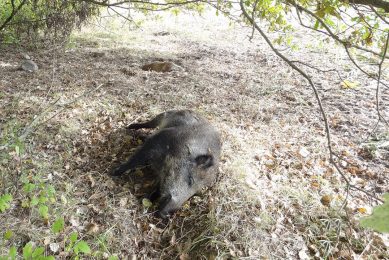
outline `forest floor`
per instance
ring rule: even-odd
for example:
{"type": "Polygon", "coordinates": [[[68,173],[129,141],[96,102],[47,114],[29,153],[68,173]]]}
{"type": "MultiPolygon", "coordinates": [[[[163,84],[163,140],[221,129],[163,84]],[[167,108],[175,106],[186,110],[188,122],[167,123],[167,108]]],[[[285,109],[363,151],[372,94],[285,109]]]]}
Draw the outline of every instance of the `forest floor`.
{"type": "MultiPolygon", "coordinates": [[[[142,27],[131,29],[117,21],[104,20],[98,25],[91,25],[74,34],[66,50],[49,46],[44,50],[27,52],[40,67],[34,74],[19,70],[23,49],[0,48],[0,139],[0,194],[11,194],[10,208],[0,214],[0,255],[5,255],[13,244],[20,255],[25,244],[31,240],[33,248],[43,246],[46,254],[61,259],[78,255],[70,234],[77,232],[77,241],[86,241],[92,252],[87,258],[134,259],[213,259],[217,258],[270,259],[380,259],[389,258],[389,237],[359,227],[359,219],[370,214],[377,201],[360,191],[346,189],[345,182],[329,163],[324,124],[313,93],[307,82],[274,54],[258,35],[250,42],[251,29],[228,23],[223,17],[204,18],[179,15],[168,19],[144,21],[142,27]],[[127,132],[124,127],[130,123],[148,119],[166,109],[194,109],[206,117],[222,132],[223,144],[220,180],[216,185],[191,199],[167,221],[158,219],[142,200],[144,184],[133,179],[119,180],[109,178],[108,173],[131,154],[147,131],[127,132]],[[141,65],[157,60],[171,61],[181,66],[167,73],[141,71],[141,65]],[[52,228],[54,221],[63,218],[65,223],[56,230],[52,228]],[[17,138],[25,132],[25,139],[17,138]]],[[[342,171],[351,183],[379,197],[389,190],[389,130],[381,124],[370,136],[378,118],[375,109],[375,81],[367,78],[350,63],[340,47],[301,30],[291,43],[299,47],[292,51],[284,50],[293,59],[298,59],[325,70],[335,69],[339,71],[321,72],[309,67],[304,67],[316,83],[329,119],[333,144],[342,171]],[[354,88],[346,88],[341,84],[344,79],[359,84],[354,88]]],[[[381,87],[381,114],[389,120],[389,88],[381,87]]],[[[385,63],[384,72],[388,75],[389,68],[385,63]]],[[[369,60],[360,62],[368,67],[369,60]]]]}

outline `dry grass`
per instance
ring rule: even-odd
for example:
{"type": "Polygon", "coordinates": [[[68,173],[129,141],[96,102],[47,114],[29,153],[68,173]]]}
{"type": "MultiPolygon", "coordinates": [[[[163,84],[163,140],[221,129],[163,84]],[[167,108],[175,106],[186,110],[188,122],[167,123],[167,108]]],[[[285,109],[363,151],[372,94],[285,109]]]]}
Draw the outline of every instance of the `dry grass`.
{"type": "MultiPolygon", "coordinates": [[[[1,102],[1,193],[12,193],[11,208],[1,215],[0,230],[12,230],[14,234],[10,240],[1,242],[0,255],[5,254],[12,244],[20,248],[29,241],[45,247],[47,253],[61,259],[73,255],[65,250],[70,232],[77,231],[80,238],[88,242],[96,259],[117,255],[121,259],[212,259],[239,258],[246,259],[291,258],[388,258],[387,237],[360,229],[357,223],[363,208],[369,212],[374,202],[361,193],[351,192],[345,211],[340,208],[346,195],[342,180],[328,163],[323,125],[310,89],[298,75],[276,58],[260,39],[249,42],[246,36],[251,32],[236,25],[230,26],[221,16],[211,24],[207,19],[186,16],[157,21],[145,21],[142,28],[129,31],[116,20],[103,22],[103,27],[91,26],[76,34],[66,50],[54,49],[31,53],[41,68],[35,75],[15,70],[19,61],[18,51],[10,49],[2,50],[0,88],[1,102]],[[144,208],[140,198],[149,184],[141,172],[122,180],[112,180],[106,174],[119,162],[125,160],[147,132],[126,132],[123,127],[132,122],[148,118],[161,111],[181,108],[196,110],[208,117],[223,134],[223,153],[220,182],[211,189],[193,198],[166,223],[154,217],[152,209],[144,208]],[[24,143],[25,151],[15,152],[17,134],[57,98],[62,105],[103,82],[104,87],[88,95],[36,129],[24,143]],[[166,73],[144,72],[139,67],[145,63],[160,59],[174,61],[185,69],[166,73]],[[38,206],[26,206],[34,196],[44,195],[50,185],[56,189],[53,199],[47,202],[50,216],[46,221],[39,215],[38,206]],[[49,228],[57,216],[65,216],[65,229],[57,235],[49,228]],[[38,187],[30,193],[23,190],[23,183],[34,183],[38,187]],[[321,200],[325,194],[331,197],[330,205],[322,205],[321,200]],[[163,30],[170,33],[164,36],[155,35],[163,30]]],[[[305,38],[298,39],[302,47],[294,55],[322,67],[335,66],[345,78],[360,81],[361,87],[355,90],[342,90],[335,74],[320,74],[311,70],[323,96],[323,101],[330,117],[335,147],[349,163],[343,162],[344,171],[352,181],[379,195],[388,191],[388,151],[379,148],[373,159],[358,156],[361,142],[376,121],[371,82],[352,69],[345,70],[347,62],[336,47],[321,49],[320,53],[310,52],[308,48],[319,49],[320,40],[300,32],[305,38]]],[[[379,128],[378,143],[388,139],[388,128],[379,128]]],[[[54,115],[60,108],[54,105],[44,118],[54,115]]],[[[383,89],[382,100],[387,105],[389,94],[387,89],[383,89]]]]}

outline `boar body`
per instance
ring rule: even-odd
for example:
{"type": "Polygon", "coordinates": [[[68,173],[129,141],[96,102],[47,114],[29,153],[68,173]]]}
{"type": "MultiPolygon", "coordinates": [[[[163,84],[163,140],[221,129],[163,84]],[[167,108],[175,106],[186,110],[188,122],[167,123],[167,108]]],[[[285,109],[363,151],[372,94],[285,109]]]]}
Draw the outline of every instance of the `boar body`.
{"type": "Polygon", "coordinates": [[[161,217],[167,217],[172,212],[180,208],[185,201],[205,187],[212,185],[216,179],[220,155],[221,145],[220,136],[216,129],[205,119],[192,111],[188,110],[173,110],[158,115],[153,119],[145,123],[131,124],[128,129],[153,128],[159,127],[159,130],[148,139],[145,142],[134,154],[129,160],[114,171],[112,175],[121,175],[127,171],[143,166],[150,166],[156,174],[158,181],[158,186],[153,197],[157,197],[159,201],[159,213],[161,217]]]}

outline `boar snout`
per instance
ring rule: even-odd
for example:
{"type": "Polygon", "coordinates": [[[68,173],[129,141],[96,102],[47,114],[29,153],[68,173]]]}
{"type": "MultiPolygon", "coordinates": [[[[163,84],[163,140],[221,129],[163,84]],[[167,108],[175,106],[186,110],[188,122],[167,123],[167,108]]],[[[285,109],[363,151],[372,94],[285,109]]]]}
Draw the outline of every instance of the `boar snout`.
{"type": "Polygon", "coordinates": [[[168,218],[173,211],[175,210],[174,207],[172,207],[175,203],[170,193],[168,194],[163,196],[159,198],[158,215],[162,218],[168,218]]]}
{"type": "Polygon", "coordinates": [[[163,218],[166,218],[170,216],[170,214],[180,209],[184,202],[191,197],[191,194],[187,194],[179,196],[172,196],[170,193],[161,197],[160,197],[158,205],[158,215],[163,218]]]}

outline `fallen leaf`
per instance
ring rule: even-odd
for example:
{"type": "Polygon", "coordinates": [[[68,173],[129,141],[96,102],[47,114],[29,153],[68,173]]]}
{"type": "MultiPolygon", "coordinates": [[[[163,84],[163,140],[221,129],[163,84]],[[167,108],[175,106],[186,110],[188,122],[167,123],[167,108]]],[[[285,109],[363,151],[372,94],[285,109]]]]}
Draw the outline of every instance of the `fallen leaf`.
{"type": "Polygon", "coordinates": [[[125,207],[127,205],[128,199],[129,198],[123,197],[125,198],[121,198],[119,202],[120,207],[125,207]]]}
{"type": "Polygon", "coordinates": [[[90,173],[89,175],[88,173],[87,178],[90,184],[91,188],[93,188],[94,187],[96,182],[95,181],[95,180],[90,173]]]}
{"type": "Polygon", "coordinates": [[[77,217],[71,216],[69,220],[69,223],[73,224],[72,225],[72,226],[77,227],[81,226],[80,225],[79,220],[77,217]]]}
{"type": "Polygon", "coordinates": [[[176,236],[174,233],[170,240],[170,245],[174,245],[176,242],[176,236]]]}
{"type": "Polygon", "coordinates": [[[180,255],[179,259],[182,260],[189,260],[190,258],[188,254],[186,253],[184,253],[180,255]]]}
{"type": "Polygon", "coordinates": [[[353,89],[359,86],[360,83],[356,81],[352,82],[354,81],[345,80],[341,82],[341,87],[345,89],[353,89]]]}
{"type": "Polygon", "coordinates": [[[50,250],[54,253],[58,252],[58,251],[60,247],[58,243],[51,243],[49,246],[50,250]]]}
{"type": "Polygon", "coordinates": [[[88,234],[95,234],[99,232],[99,226],[95,223],[92,222],[92,223],[87,224],[86,226],[86,230],[88,234]]]}
{"type": "Polygon", "coordinates": [[[307,255],[306,250],[302,249],[304,250],[300,250],[298,254],[300,259],[302,260],[309,259],[311,258],[307,255]]]}
{"type": "Polygon", "coordinates": [[[332,200],[332,197],[329,195],[324,195],[321,199],[321,203],[325,206],[329,206],[332,200]]]}
{"type": "Polygon", "coordinates": [[[365,208],[357,208],[357,211],[362,214],[366,214],[367,213],[367,209],[365,208]]]}
{"type": "Polygon", "coordinates": [[[311,153],[304,147],[303,147],[299,150],[299,154],[303,157],[305,158],[306,157],[311,153]]]}

